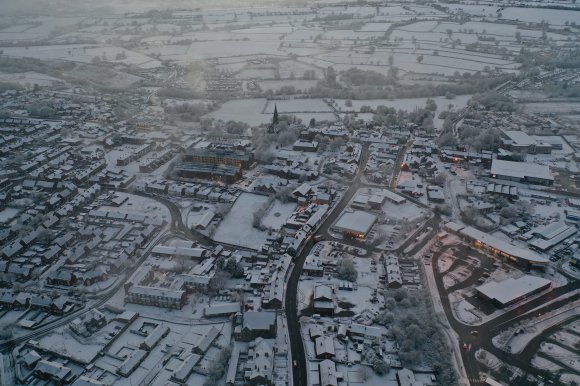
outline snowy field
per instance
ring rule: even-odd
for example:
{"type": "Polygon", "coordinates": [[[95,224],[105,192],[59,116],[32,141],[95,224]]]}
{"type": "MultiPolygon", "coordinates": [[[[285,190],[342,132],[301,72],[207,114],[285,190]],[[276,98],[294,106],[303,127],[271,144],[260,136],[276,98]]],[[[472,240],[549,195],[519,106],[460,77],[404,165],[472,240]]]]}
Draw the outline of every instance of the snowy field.
{"type": "Polygon", "coordinates": [[[283,203],[276,199],[262,220],[261,224],[266,227],[278,230],[284,225],[286,221],[294,211],[298,204],[291,202],[283,203]]]}
{"type": "Polygon", "coordinates": [[[267,236],[267,232],[260,231],[252,226],[253,218],[253,214],[261,208],[268,201],[268,197],[249,193],[242,193],[238,198],[229,212],[217,229],[214,235],[215,241],[259,250],[266,240],[267,236]]]}

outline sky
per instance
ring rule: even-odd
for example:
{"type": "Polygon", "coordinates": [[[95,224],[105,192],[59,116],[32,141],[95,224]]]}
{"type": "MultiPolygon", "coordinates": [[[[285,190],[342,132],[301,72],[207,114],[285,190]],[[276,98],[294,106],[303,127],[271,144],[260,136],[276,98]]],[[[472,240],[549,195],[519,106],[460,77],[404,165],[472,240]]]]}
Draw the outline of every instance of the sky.
{"type": "Polygon", "coordinates": [[[223,8],[257,6],[262,7],[278,5],[303,5],[308,2],[315,3],[317,1],[299,0],[100,0],[96,1],[92,0],[0,0],[1,16],[20,15],[53,15],[76,14],[87,12],[105,14],[131,12],[140,12],[155,9],[159,10],[168,9],[223,8]]]}

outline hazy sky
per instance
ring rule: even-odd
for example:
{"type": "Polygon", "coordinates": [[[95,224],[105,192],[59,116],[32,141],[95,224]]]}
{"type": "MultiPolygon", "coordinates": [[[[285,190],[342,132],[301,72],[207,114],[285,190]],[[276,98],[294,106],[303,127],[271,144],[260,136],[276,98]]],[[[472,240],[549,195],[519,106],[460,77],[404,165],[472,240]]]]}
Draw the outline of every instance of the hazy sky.
{"type": "Polygon", "coordinates": [[[0,0],[1,16],[5,16],[17,14],[46,15],[60,15],[99,11],[105,13],[139,12],[153,9],[186,8],[184,9],[205,8],[214,8],[245,7],[254,5],[262,7],[276,5],[303,5],[307,3],[316,3],[320,1],[296,0],[96,0],[0,0]]]}

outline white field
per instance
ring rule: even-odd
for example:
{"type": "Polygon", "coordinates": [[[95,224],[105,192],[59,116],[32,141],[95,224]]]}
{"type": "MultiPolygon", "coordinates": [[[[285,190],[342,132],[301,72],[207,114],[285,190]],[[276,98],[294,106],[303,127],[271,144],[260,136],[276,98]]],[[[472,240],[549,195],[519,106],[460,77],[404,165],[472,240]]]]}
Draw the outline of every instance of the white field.
{"type": "Polygon", "coordinates": [[[274,229],[279,230],[296,208],[298,204],[291,202],[283,203],[276,199],[262,220],[262,225],[274,229]]]}
{"type": "Polygon", "coordinates": [[[267,232],[263,232],[257,229],[252,226],[253,218],[253,214],[258,210],[268,201],[268,197],[249,193],[242,193],[238,198],[228,214],[218,227],[214,235],[214,240],[220,242],[260,250],[267,237],[267,232]]]}

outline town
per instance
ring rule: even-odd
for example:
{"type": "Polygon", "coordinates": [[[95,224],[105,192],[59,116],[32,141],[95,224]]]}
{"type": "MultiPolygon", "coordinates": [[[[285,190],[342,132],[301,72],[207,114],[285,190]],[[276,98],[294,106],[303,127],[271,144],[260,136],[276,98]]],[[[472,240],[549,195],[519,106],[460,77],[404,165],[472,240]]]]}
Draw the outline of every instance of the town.
{"type": "Polygon", "coordinates": [[[342,1],[206,4],[193,10],[188,2],[165,6],[151,1],[98,4],[49,0],[47,9],[37,9],[31,0],[6,4],[0,16],[0,354],[0,385],[73,385],[326,386],[579,385],[580,381],[580,28],[580,8],[575,1],[541,2],[418,2],[342,1]]]}

